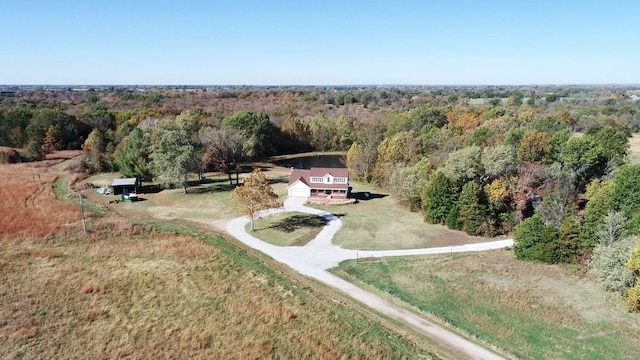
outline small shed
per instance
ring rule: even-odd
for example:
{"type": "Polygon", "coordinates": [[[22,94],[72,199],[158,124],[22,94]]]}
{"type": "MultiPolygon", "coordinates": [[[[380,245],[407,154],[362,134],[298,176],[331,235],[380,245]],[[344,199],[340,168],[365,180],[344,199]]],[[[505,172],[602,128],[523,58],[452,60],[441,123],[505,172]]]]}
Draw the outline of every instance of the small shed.
{"type": "Polygon", "coordinates": [[[140,179],[136,178],[115,178],[110,186],[113,195],[128,194],[137,194],[140,187],[141,187],[141,183],[140,179]]]}

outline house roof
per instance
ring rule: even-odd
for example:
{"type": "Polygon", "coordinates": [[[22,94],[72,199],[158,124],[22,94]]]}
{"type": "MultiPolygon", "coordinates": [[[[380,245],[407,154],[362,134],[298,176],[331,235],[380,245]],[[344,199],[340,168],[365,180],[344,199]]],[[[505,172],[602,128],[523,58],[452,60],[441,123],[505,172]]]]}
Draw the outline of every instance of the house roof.
{"type": "Polygon", "coordinates": [[[299,169],[293,170],[289,178],[288,187],[299,181],[303,183],[312,189],[347,189],[349,185],[346,183],[335,184],[313,183],[310,181],[310,177],[322,177],[329,173],[334,177],[344,177],[348,178],[348,169],[344,168],[312,168],[309,170],[303,170],[299,169]]]}
{"type": "Polygon", "coordinates": [[[137,179],[135,178],[118,178],[114,179],[111,185],[112,186],[135,186],[137,183],[137,179]]]}
{"type": "Polygon", "coordinates": [[[294,170],[291,174],[289,179],[288,186],[290,186],[295,183],[295,182],[300,181],[306,185],[309,186],[309,182],[310,170],[294,170]]]}
{"type": "Polygon", "coordinates": [[[348,179],[348,169],[346,168],[330,168],[316,167],[312,167],[310,170],[310,176],[315,177],[322,177],[327,174],[331,174],[334,177],[347,177],[348,179]]]}

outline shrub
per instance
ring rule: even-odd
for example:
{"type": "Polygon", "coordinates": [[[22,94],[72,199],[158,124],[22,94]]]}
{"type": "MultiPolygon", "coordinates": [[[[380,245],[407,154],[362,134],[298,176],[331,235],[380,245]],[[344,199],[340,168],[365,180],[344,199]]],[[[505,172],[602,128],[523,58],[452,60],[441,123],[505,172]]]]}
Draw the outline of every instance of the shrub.
{"type": "Polygon", "coordinates": [[[603,283],[606,289],[616,292],[622,295],[631,287],[634,286],[635,278],[632,270],[628,269],[626,265],[631,255],[633,247],[639,238],[635,237],[626,237],[609,244],[600,244],[595,247],[589,266],[592,272],[596,274],[603,283]]]}

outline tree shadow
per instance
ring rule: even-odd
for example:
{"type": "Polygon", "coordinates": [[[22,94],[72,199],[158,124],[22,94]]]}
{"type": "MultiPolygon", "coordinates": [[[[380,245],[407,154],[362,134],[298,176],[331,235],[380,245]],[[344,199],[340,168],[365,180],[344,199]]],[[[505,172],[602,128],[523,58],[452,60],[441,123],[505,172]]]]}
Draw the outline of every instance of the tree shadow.
{"type": "Polygon", "coordinates": [[[235,183],[231,185],[226,181],[213,181],[207,184],[202,184],[194,186],[188,188],[188,194],[201,194],[221,192],[228,192],[236,188],[236,184],[235,183]]]}
{"type": "Polygon", "coordinates": [[[368,192],[352,192],[349,194],[349,198],[353,198],[359,201],[367,201],[369,200],[383,198],[389,196],[386,194],[380,194],[368,192]]]}
{"type": "Polygon", "coordinates": [[[319,228],[324,226],[328,224],[329,220],[325,217],[314,215],[296,215],[283,219],[271,225],[269,228],[277,230],[284,232],[289,233],[302,228],[319,228]]]}
{"type": "Polygon", "coordinates": [[[160,185],[156,184],[150,184],[148,185],[139,186],[138,193],[150,194],[160,193],[163,189],[160,185]]]}

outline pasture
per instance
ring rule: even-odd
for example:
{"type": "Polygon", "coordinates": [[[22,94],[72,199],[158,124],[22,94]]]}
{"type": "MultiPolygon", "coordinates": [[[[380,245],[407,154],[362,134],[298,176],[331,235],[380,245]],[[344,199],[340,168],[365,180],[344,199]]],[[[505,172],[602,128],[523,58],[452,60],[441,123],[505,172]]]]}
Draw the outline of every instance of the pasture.
{"type": "Polygon", "coordinates": [[[522,359],[636,359],[640,345],[640,316],[626,313],[618,297],[602,289],[596,281],[586,278],[575,269],[554,265],[544,265],[518,261],[509,250],[494,252],[437,256],[422,256],[365,261],[346,261],[333,271],[339,276],[409,305],[454,327],[486,344],[490,344],[522,359]]]}
{"type": "Polygon", "coordinates": [[[0,228],[0,349],[3,359],[57,358],[352,358],[431,358],[430,354],[404,338],[387,330],[360,311],[332,299],[330,293],[304,285],[305,279],[292,280],[220,237],[173,225],[134,221],[115,215],[95,215],[88,210],[89,234],[83,236],[77,204],[55,200],[53,185],[58,175],[37,164],[0,165],[0,208],[4,216],[0,228]]]}

